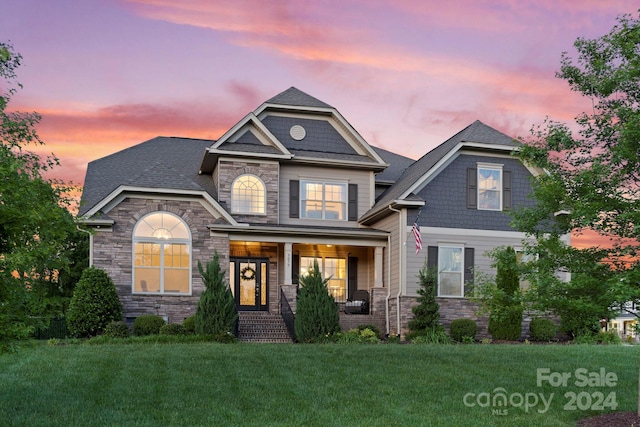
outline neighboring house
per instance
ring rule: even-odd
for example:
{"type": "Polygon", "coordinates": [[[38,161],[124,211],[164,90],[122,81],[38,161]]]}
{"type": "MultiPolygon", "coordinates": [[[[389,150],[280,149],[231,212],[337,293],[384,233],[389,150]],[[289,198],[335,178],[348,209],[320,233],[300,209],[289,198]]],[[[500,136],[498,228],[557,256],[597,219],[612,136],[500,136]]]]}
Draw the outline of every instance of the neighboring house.
{"type": "Polygon", "coordinates": [[[293,87],[262,103],[216,141],[196,139],[159,137],[89,163],[80,212],[84,222],[95,230],[91,240],[91,264],[106,270],[114,281],[128,320],[144,314],[158,314],[175,323],[193,314],[203,286],[196,262],[206,263],[217,250],[241,313],[259,312],[265,316],[251,318],[251,323],[294,311],[298,279],[317,259],[325,277],[329,277],[329,291],[343,309],[356,290],[368,291],[370,314],[352,315],[341,313],[341,324],[346,328],[372,322],[390,334],[405,332],[418,289],[417,275],[426,258],[439,269],[439,301],[444,325],[458,317],[475,317],[472,304],[465,297],[465,286],[472,278],[470,267],[490,271],[486,250],[503,245],[520,246],[524,235],[509,228],[508,208],[527,203],[532,172],[509,154],[518,146],[513,139],[477,121],[416,161],[369,145],[335,108],[293,87]],[[415,220],[420,227],[424,249],[416,255],[411,228],[415,220]]]}

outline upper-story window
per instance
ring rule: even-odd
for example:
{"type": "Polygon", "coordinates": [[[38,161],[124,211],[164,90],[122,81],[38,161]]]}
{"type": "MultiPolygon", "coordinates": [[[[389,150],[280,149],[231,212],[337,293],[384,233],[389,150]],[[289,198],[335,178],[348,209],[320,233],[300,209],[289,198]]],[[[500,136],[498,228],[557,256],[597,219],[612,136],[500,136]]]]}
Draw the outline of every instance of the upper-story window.
{"type": "Polygon", "coordinates": [[[300,214],[301,218],[340,220],[347,220],[347,183],[333,183],[313,181],[300,181],[300,201],[301,205],[300,214]]]}
{"type": "Polygon", "coordinates": [[[478,209],[483,210],[502,210],[502,167],[497,165],[479,165],[477,170],[478,174],[478,209]]]}
{"type": "Polygon", "coordinates": [[[249,174],[244,174],[235,179],[232,185],[231,196],[231,205],[232,213],[264,215],[266,211],[265,200],[266,202],[265,191],[265,185],[259,177],[249,174]]]}
{"type": "Polygon", "coordinates": [[[166,212],[156,212],[147,215],[139,220],[134,229],[133,236],[133,293],[168,294],[191,294],[191,238],[189,230],[185,222],[176,215],[166,212]]]}

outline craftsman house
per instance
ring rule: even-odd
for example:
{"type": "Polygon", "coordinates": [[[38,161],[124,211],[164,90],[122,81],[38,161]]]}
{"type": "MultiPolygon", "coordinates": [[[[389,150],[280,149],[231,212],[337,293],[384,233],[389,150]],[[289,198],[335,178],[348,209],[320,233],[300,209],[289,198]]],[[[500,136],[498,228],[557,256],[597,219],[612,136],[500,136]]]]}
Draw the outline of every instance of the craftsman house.
{"type": "Polygon", "coordinates": [[[341,322],[344,328],[372,322],[388,333],[403,333],[411,316],[410,306],[415,302],[418,270],[428,258],[439,270],[439,297],[444,325],[459,317],[476,317],[464,291],[473,280],[470,267],[489,270],[485,251],[500,245],[520,246],[524,236],[510,228],[507,210],[527,201],[532,172],[510,154],[517,144],[509,137],[477,121],[416,161],[369,145],[335,108],[293,87],[262,103],[217,140],[159,137],[89,163],[79,217],[96,232],[91,237],[91,264],[106,270],[115,282],[128,321],[144,314],[158,314],[175,323],[193,314],[203,286],[196,262],[206,263],[217,250],[240,312],[240,333],[251,334],[246,325],[290,320],[294,314],[298,279],[316,259],[325,277],[330,277],[329,290],[341,309],[341,322]],[[415,252],[414,221],[420,228],[423,250],[415,252]]]}

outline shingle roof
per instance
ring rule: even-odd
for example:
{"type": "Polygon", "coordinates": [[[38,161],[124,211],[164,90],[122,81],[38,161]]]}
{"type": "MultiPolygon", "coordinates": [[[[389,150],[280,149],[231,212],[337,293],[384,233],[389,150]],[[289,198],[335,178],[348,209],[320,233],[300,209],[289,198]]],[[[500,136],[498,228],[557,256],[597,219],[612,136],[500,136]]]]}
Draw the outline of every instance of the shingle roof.
{"type": "Polygon", "coordinates": [[[396,181],[404,172],[408,168],[415,162],[415,160],[377,147],[372,147],[377,153],[389,166],[381,172],[376,174],[375,178],[376,182],[387,183],[391,182],[392,183],[396,181]]]}
{"type": "Polygon", "coordinates": [[[205,191],[215,198],[216,190],[211,176],[199,175],[199,165],[206,148],[215,141],[208,140],[167,137],[157,137],[150,140],[89,163],[86,174],[79,215],[85,214],[117,188],[122,185],[152,188],[170,188],[180,190],[186,190],[205,191]]]}
{"type": "Polygon", "coordinates": [[[391,202],[401,197],[410,187],[433,167],[448,153],[461,143],[480,143],[489,145],[518,147],[519,144],[511,137],[488,126],[477,120],[435,148],[416,161],[396,180],[395,184],[382,194],[374,206],[365,216],[370,215],[383,209],[391,202]]]}
{"type": "Polygon", "coordinates": [[[293,86],[266,101],[266,103],[273,104],[308,107],[312,107],[333,108],[333,107],[318,99],[309,95],[293,86]]]}

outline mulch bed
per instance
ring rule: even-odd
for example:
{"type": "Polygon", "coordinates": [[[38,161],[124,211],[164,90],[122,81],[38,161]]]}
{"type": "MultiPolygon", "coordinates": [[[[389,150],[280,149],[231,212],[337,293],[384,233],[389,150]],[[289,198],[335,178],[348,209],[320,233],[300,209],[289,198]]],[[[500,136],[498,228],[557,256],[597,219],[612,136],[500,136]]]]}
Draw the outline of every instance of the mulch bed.
{"type": "Polygon", "coordinates": [[[606,414],[581,420],[577,424],[578,427],[640,427],[640,417],[637,412],[616,412],[614,413],[606,414]]]}

